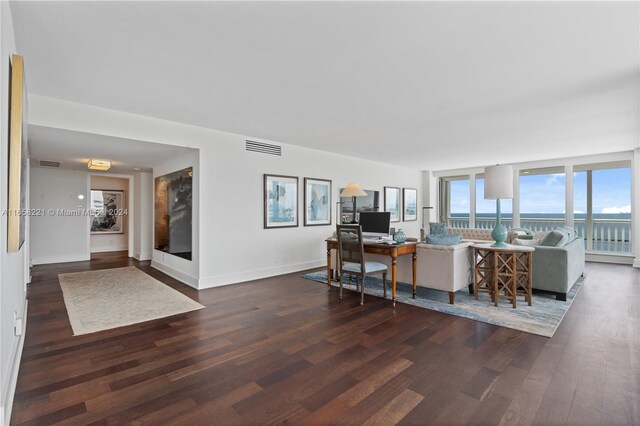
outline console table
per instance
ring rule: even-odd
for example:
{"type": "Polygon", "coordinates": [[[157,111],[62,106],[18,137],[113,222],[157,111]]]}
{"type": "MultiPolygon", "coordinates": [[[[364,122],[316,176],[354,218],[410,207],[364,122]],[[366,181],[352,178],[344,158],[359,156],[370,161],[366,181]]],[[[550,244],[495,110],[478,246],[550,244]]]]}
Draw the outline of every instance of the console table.
{"type": "MultiPolygon", "coordinates": [[[[397,256],[412,254],[413,282],[413,297],[415,300],[417,287],[416,280],[417,256],[417,242],[410,241],[400,244],[388,244],[365,241],[363,243],[365,253],[385,255],[390,256],[392,260],[391,264],[392,298],[393,305],[395,308],[396,298],[396,290],[397,256]]],[[[338,250],[338,244],[337,239],[333,238],[326,239],[327,251],[327,283],[330,289],[331,283],[331,249],[338,250]]]]}
{"type": "Polygon", "coordinates": [[[512,307],[516,308],[516,296],[524,296],[530,307],[532,303],[532,289],[531,285],[532,279],[532,252],[536,249],[528,246],[522,246],[494,247],[490,244],[474,244],[474,289],[475,299],[478,300],[478,292],[490,293],[493,302],[497,307],[500,298],[505,298],[512,302],[512,307]]]}

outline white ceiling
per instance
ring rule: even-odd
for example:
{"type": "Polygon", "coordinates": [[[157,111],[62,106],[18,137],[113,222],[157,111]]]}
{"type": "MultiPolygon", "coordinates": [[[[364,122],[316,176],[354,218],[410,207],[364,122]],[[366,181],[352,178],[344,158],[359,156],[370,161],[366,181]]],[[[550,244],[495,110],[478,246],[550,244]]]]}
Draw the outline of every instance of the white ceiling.
{"type": "Polygon", "coordinates": [[[61,168],[87,171],[87,163],[90,158],[112,160],[112,168],[108,171],[114,173],[125,172],[129,173],[140,169],[140,171],[150,172],[156,166],[194,150],[191,148],[187,148],[113,137],[33,125],[30,125],[28,131],[29,149],[32,166],[38,167],[41,160],[61,162],[61,168]]]}
{"type": "Polygon", "coordinates": [[[11,2],[18,51],[25,56],[29,90],[34,93],[139,114],[422,169],[440,169],[627,150],[639,146],[639,2],[175,2],[50,2],[11,2]]]}

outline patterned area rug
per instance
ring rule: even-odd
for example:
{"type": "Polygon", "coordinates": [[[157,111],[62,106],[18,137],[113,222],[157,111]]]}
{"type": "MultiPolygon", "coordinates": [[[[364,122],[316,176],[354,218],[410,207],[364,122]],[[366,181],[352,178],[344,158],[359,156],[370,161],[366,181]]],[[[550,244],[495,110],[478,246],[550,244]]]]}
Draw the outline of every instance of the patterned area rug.
{"type": "Polygon", "coordinates": [[[134,267],[119,268],[76,273],[62,274],[58,275],[65,303],[74,335],[81,335],[153,320],[204,308],[205,307],[134,267]]]}
{"type": "MultiPolygon", "coordinates": [[[[412,299],[412,285],[404,283],[397,283],[397,302],[416,306],[487,323],[535,334],[547,337],[552,337],[572,303],[583,283],[583,278],[580,278],[568,294],[566,302],[556,301],[554,295],[534,292],[532,306],[528,306],[523,297],[519,297],[517,301],[517,308],[513,309],[511,303],[504,299],[500,301],[499,306],[495,307],[487,293],[480,293],[478,302],[465,288],[455,293],[455,305],[448,304],[448,292],[425,288],[418,286],[416,299],[412,299]]],[[[382,279],[375,277],[367,277],[365,284],[365,294],[382,297],[383,293],[382,279]]],[[[304,278],[323,283],[326,287],[327,275],[325,271],[303,275],[304,278]]],[[[347,284],[347,278],[344,278],[344,289],[355,291],[355,284],[347,284]]],[[[391,298],[390,283],[386,297],[391,298]]],[[[339,287],[339,283],[332,281],[332,286],[339,287]]]]}

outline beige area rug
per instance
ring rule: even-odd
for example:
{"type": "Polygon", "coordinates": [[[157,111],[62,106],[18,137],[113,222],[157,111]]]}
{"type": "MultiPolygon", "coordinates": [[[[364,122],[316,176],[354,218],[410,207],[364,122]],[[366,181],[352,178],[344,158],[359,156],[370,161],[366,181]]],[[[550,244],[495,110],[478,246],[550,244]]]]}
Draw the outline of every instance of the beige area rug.
{"type": "Polygon", "coordinates": [[[204,308],[204,306],[134,267],[119,268],[58,275],[71,325],[75,336],[116,328],[170,316],[204,308]]]}

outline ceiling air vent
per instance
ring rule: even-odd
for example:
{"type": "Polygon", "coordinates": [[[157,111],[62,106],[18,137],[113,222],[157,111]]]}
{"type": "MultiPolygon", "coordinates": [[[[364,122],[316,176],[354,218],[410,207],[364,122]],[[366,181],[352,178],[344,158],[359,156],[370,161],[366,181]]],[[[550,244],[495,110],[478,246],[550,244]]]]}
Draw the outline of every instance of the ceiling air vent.
{"type": "Polygon", "coordinates": [[[248,140],[245,141],[246,144],[245,147],[246,151],[254,152],[273,155],[280,156],[282,155],[282,147],[278,145],[270,144],[248,140]]]}
{"type": "Polygon", "coordinates": [[[39,164],[40,164],[41,167],[52,167],[56,168],[60,167],[60,164],[62,164],[58,161],[40,160],[39,164]]]}

